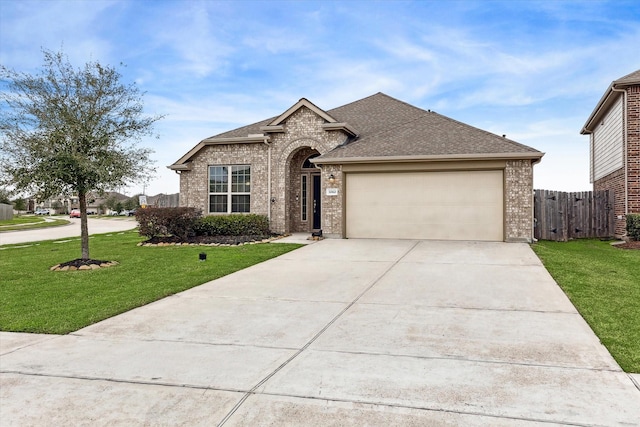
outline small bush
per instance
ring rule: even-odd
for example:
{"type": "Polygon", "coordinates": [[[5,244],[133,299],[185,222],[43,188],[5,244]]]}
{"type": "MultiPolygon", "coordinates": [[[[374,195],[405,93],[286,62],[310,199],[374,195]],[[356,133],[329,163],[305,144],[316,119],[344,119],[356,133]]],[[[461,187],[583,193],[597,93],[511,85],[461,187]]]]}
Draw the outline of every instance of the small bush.
{"type": "Polygon", "coordinates": [[[151,238],[159,236],[163,236],[172,235],[184,240],[191,236],[195,235],[195,225],[197,221],[201,216],[201,211],[195,208],[187,207],[158,208],[152,207],[148,207],[143,209],[141,208],[136,210],[136,218],[139,224],[139,234],[151,238]]]}
{"type": "Polygon", "coordinates": [[[270,234],[269,227],[269,223],[267,217],[262,215],[249,214],[247,215],[218,215],[202,217],[197,220],[195,224],[194,229],[196,235],[205,236],[265,236],[270,234]]]}
{"type": "Polygon", "coordinates": [[[640,214],[628,214],[626,217],[626,227],[627,235],[631,238],[635,240],[640,241],[640,214]]]}

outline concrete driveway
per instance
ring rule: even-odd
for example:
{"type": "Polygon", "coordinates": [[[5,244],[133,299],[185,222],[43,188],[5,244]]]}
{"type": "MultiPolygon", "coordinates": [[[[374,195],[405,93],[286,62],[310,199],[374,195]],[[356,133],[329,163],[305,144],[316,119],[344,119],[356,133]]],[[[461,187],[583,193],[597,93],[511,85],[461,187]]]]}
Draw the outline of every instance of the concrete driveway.
{"type": "Polygon", "coordinates": [[[640,425],[640,393],[629,376],[623,373],[526,244],[460,242],[371,240],[325,240],[62,337],[0,333],[0,417],[3,425],[385,425],[530,426],[556,424],[595,426],[640,425]]]}

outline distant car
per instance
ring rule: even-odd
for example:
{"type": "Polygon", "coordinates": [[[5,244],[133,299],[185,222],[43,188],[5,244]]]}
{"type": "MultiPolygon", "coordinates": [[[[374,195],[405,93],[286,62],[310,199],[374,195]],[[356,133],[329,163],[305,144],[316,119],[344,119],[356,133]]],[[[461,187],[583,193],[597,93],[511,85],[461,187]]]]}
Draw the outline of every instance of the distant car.
{"type": "Polygon", "coordinates": [[[119,212],[120,217],[121,216],[134,216],[135,214],[135,210],[123,210],[119,212]]]}
{"type": "Polygon", "coordinates": [[[81,213],[79,209],[72,209],[69,214],[70,218],[79,218],[81,217],[81,213]]]}
{"type": "Polygon", "coordinates": [[[48,209],[43,209],[39,208],[33,213],[36,215],[50,215],[50,210],[48,209]]]}

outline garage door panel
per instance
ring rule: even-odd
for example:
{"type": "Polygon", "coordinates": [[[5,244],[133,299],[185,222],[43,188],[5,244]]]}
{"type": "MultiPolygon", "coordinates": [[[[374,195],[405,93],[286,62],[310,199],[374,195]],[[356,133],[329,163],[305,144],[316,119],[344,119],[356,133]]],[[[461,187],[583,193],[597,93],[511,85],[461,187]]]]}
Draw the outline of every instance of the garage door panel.
{"type": "Polygon", "coordinates": [[[347,237],[376,238],[438,239],[449,240],[503,240],[503,171],[487,171],[424,172],[348,174],[346,181],[346,197],[347,237]]]}

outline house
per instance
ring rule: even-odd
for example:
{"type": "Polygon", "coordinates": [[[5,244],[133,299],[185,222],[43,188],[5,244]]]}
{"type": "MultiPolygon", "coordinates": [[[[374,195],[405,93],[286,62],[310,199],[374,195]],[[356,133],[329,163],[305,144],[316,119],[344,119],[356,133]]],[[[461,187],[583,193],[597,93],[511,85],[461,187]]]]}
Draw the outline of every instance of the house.
{"type": "Polygon", "coordinates": [[[626,234],[626,214],[640,213],[640,69],[612,82],[598,103],[581,130],[581,134],[590,135],[590,177],[594,190],[611,190],[614,194],[615,235],[620,238],[626,234]]]}
{"type": "Polygon", "coordinates": [[[147,196],[147,205],[155,207],[179,207],[179,193],[171,194],[166,194],[160,193],[154,196],[147,196]]]}
{"type": "Polygon", "coordinates": [[[304,98],[278,116],[204,139],[168,168],[180,173],[180,205],[201,208],[205,214],[248,213],[264,214],[268,217],[273,231],[281,233],[322,231],[325,236],[344,238],[387,238],[510,241],[532,241],[533,215],[533,165],[542,159],[543,153],[509,139],[481,130],[430,111],[421,109],[381,93],[326,111],[304,98]]]}
{"type": "MultiPolygon", "coordinates": [[[[33,211],[38,208],[43,208],[48,209],[54,214],[68,214],[70,210],[79,208],[79,200],[77,195],[68,196],[61,195],[40,201],[34,196],[30,197],[28,203],[28,210],[33,211]]],[[[89,192],[87,195],[87,212],[91,214],[103,214],[107,213],[107,209],[106,204],[108,199],[112,198],[118,201],[123,202],[130,197],[117,192],[113,191],[101,194],[97,192],[89,192]]]]}

